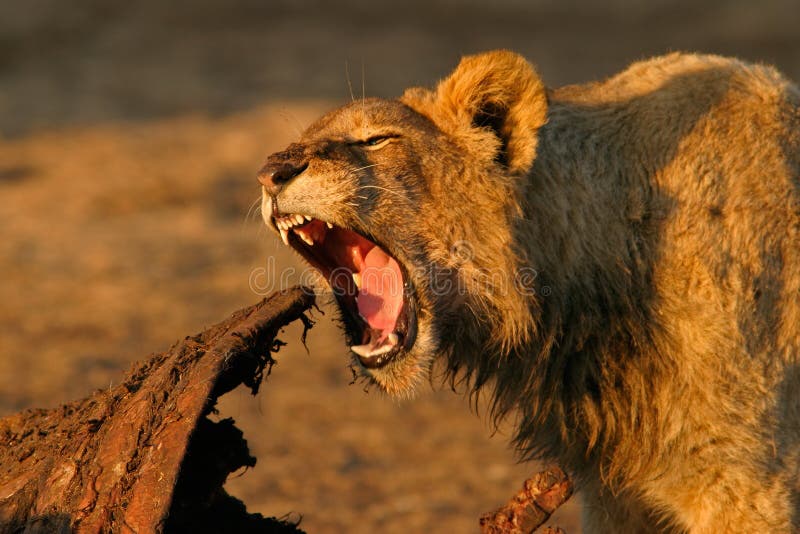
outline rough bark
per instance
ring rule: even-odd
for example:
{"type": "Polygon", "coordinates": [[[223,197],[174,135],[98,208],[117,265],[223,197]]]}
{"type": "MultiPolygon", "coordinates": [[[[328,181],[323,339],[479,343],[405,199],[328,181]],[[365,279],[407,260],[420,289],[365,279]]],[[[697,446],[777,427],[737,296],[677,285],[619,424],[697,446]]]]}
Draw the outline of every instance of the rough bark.
{"type": "MultiPolygon", "coordinates": [[[[564,472],[558,467],[551,467],[526,480],[522,489],[501,508],[493,512],[484,514],[480,519],[481,534],[529,534],[533,532],[547,521],[551,514],[572,495],[573,485],[564,472]]],[[[557,527],[545,527],[541,534],[564,534],[563,530],[557,527]]]]}
{"type": "Polygon", "coordinates": [[[29,410],[0,420],[0,533],[109,532],[301,532],[295,524],[248,513],[242,502],[228,495],[222,487],[228,474],[244,466],[256,465],[241,434],[230,418],[214,422],[208,418],[218,398],[242,383],[251,388],[254,395],[273,362],[271,355],[282,343],[275,338],[280,328],[298,318],[309,328],[311,323],[304,313],[315,303],[310,290],[295,287],[235,313],[230,318],[174,345],[169,350],[135,366],[120,385],[51,410],[29,410]]]}

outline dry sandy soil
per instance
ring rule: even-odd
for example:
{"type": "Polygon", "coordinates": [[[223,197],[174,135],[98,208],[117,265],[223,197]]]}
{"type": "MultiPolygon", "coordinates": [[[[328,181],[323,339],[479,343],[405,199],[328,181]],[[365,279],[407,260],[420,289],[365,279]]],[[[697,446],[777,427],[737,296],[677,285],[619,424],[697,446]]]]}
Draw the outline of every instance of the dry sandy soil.
{"type": "MultiPolygon", "coordinates": [[[[192,2],[171,10],[155,0],[127,3],[84,1],[65,4],[51,0],[0,3],[0,345],[0,416],[33,406],[50,407],[117,382],[131,363],[257,299],[261,293],[301,278],[303,265],[262,229],[252,204],[259,194],[253,174],[267,154],[282,147],[322,111],[349,98],[345,63],[357,93],[394,96],[406,85],[430,84],[450,70],[462,53],[497,47],[516,48],[537,63],[544,78],[553,85],[608,75],[633,60],[669,50],[694,48],[774,63],[795,80],[800,79],[800,37],[795,29],[800,3],[790,0],[758,2],[608,2],[504,1],[489,9],[479,2],[409,1],[394,10],[356,2],[192,2]]],[[[465,397],[435,382],[414,400],[399,402],[350,383],[346,352],[327,307],[304,350],[298,328],[286,331],[278,365],[258,398],[237,390],[223,399],[221,416],[234,416],[261,463],[227,484],[252,510],[272,515],[300,512],[307,532],[475,532],[479,514],[504,502],[536,466],[517,462],[503,427],[496,433],[465,397]]],[[[578,533],[576,499],[556,520],[572,534],[578,533]]]]}

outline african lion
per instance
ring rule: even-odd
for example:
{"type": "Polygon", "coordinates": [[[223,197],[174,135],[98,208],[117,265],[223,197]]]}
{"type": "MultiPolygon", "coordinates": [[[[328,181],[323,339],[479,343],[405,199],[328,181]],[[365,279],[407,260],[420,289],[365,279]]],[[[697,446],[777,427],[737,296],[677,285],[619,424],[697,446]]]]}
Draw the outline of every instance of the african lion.
{"type": "Polygon", "coordinates": [[[515,442],[524,456],[556,461],[574,476],[585,500],[584,522],[588,532],[787,532],[800,530],[800,106],[799,90],[772,68],[714,56],[674,54],[637,63],[606,81],[548,90],[526,60],[506,50],[466,57],[434,91],[415,87],[396,100],[364,99],[326,114],[285,150],[270,156],[260,174],[265,222],[324,275],[335,293],[357,369],[388,393],[405,396],[428,375],[433,361],[440,361],[451,379],[465,381],[473,391],[490,387],[494,416],[516,414],[515,442]]]}

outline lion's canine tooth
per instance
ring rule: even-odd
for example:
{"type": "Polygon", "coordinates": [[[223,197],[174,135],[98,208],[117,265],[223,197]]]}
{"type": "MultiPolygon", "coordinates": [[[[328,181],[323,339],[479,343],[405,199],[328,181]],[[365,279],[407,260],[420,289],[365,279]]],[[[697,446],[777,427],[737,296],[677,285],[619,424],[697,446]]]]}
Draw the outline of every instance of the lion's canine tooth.
{"type": "Polygon", "coordinates": [[[298,235],[304,242],[310,246],[314,246],[314,241],[311,236],[300,230],[295,229],[294,231],[296,235],[298,235]]]}
{"type": "Polygon", "coordinates": [[[365,358],[381,355],[390,352],[394,348],[395,344],[388,343],[390,344],[384,344],[378,347],[368,344],[351,346],[349,350],[365,358]]]}
{"type": "Polygon", "coordinates": [[[352,272],[352,277],[358,289],[361,289],[362,285],[362,281],[361,274],[357,272],[352,272]]]}
{"type": "Polygon", "coordinates": [[[395,346],[391,344],[385,344],[378,347],[378,348],[371,351],[370,351],[369,355],[372,356],[383,354],[389,352],[395,346]]]}
{"type": "Polygon", "coordinates": [[[399,339],[398,335],[394,332],[393,332],[389,334],[387,338],[391,346],[397,345],[399,339]]]}
{"type": "Polygon", "coordinates": [[[329,229],[333,229],[333,224],[329,222],[326,222],[326,224],[328,228],[329,229]]]}
{"type": "Polygon", "coordinates": [[[288,246],[289,245],[288,240],[288,230],[285,228],[281,228],[280,231],[281,238],[284,244],[288,246]]]}
{"type": "Polygon", "coordinates": [[[370,354],[370,345],[358,345],[350,347],[351,351],[363,357],[368,357],[370,354]]]}

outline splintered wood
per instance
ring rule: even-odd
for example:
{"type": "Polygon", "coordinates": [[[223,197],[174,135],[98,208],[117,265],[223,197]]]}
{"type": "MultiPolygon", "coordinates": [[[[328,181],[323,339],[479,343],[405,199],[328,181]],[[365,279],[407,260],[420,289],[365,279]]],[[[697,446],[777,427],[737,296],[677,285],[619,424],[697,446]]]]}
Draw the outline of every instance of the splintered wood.
{"type": "MultiPolygon", "coordinates": [[[[481,534],[531,534],[544,523],[558,507],[566,501],[572,495],[573,487],[571,482],[563,471],[557,467],[552,467],[537,474],[525,481],[522,489],[504,506],[496,511],[485,514],[480,518],[481,534]]],[[[565,533],[560,528],[546,527],[540,533],[545,534],[565,533]]]]}
{"type": "Polygon", "coordinates": [[[311,290],[296,288],[276,294],[253,306],[238,311],[228,319],[174,345],[169,350],[135,366],[121,385],[51,410],[29,410],[0,420],[0,533],[107,532],[262,532],[279,533],[302,532],[292,523],[248,513],[243,503],[225,492],[223,485],[228,474],[242,467],[256,464],[232,419],[214,421],[206,417],[214,410],[217,398],[243,383],[255,393],[273,361],[271,355],[282,343],[275,337],[283,326],[298,319],[311,326],[305,312],[315,303],[311,290]]]}

